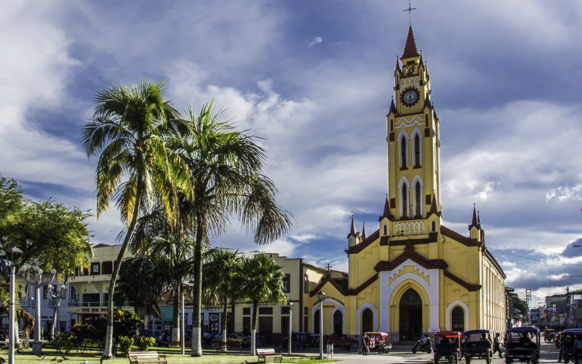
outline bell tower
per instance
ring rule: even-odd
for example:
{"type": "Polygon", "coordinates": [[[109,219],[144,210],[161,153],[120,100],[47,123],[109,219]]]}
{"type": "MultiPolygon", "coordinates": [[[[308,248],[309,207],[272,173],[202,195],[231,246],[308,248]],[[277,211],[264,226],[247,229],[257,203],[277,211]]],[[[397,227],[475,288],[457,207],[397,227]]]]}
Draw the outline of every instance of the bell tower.
{"type": "MultiPolygon", "coordinates": [[[[423,232],[434,232],[440,230],[440,160],[439,121],[430,99],[431,94],[430,81],[426,65],[417,47],[412,27],[410,25],[402,56],[397,61],[394,73],[395,83],[394,94],[387,117],[389,170],[388,174],[389,188],[389,203],[395,222],[405,220],[425,220],[423,232]]],[[[398,227],[403,224],[396,224],[394,233],[398,235],[398,227]]]]}

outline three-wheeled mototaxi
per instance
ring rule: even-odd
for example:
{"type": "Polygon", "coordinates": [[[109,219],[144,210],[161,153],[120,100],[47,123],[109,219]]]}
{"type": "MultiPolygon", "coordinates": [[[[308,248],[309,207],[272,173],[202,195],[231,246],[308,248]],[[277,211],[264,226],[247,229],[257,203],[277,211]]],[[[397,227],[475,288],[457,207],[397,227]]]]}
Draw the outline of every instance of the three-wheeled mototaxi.
{"type": "Polygon", "coordinates": [[[568,329],[564,330],[561,340],[562,349],[562,358],[565,364],[570,362],[574,362],[578,359],[575,351],[574,342],[579,336],[582,340],[582,329],[568,329]]]}
{"type": "Polygon", "coordinates": [[[462,333],[455,331],[441,331],[435,333],[434,359],[434,363],[437,364],[440,358],[446,358],[449,363],[453,363],[457,364],[461,358],[461,341],[462,333]]]}
{"type": "Polygon", "coordinates": [[[368,332],[364,333],[370,338],[370,351],[376,351],[380,354],[384,353],[388,353],[392,349],[392,345],[389,341],[389,333],[383,332],[368,332]]]}
{"type": "Polygon", "coordinates": [[[555,337],[555,330],[553,329],[546,328],[544,331],[544,339],[546,343],[549,342],[551,342],[555,337]]]}
{"type": "Polygon", "coordinates": [[[465,358],[466,363],[469,364],[472,359],[485,359],[487,364],[490,364],[492,359],[492,344],[493,332],[490,330],[479,329],[481,330],[475,330],[465,331],[462,336],[462,354],[465,358]]]}
{"type": "Polygon", "coordinates": [[[537,364],[540,357],[540,333],[539,329],[532,327],[514,327],[506,330],[505,339],[505,354],[506,364],[512,363],[513,361],[524,362],[531,364],[537,364]]]}

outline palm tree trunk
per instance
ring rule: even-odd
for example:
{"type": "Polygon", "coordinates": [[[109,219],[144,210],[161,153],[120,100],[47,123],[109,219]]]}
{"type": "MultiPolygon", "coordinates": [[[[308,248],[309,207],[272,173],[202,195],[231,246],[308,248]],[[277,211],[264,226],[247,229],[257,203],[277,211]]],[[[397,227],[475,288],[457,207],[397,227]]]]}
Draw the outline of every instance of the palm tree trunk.
{"type": "Polygon", "coordinates": [[[202,334],[201,321],[202,283],[202,262],[203,224],[202,217],[198,215],[197,217],[196,242],[195,251],[194,272],[193,295],[193,316],[192,323],[193,321],[192,334],[192,347],[191,356],[198,357],[202,356],[201,338],[202,334]]]}
{"type": "Polygon", "coordinates": [[[227,295],[226,291],[224,295],[223,308],[222,331],[222,349],[223,351],[227,351],[227,315],[228,304],[227,295]]]}
{"type": "Polygon", "coordinates": [[[177,281],[177,287],[175,291],[173,302],[173,320],[172,337],[172,341],[181,341],[180,331],[180,317],[179,312],[181,292],[181,284],[177,281]]]}
{"type": "Polygon", "coordinates": [[[253,302],[253,306],[251,320],[251,341],[250,354],[254,356],[256,353],[257,346],[256,339],[256,334],[257,330],[256,330],[258,315],[258,302],[254,301],[253,302]]]}
{"type": "MultiPolygon", "coordinates": [[[[103,358],[109,359],[113,356],[112,352],[113,342],[114,309],[114,291],[116,282],[124,256],[136,226],[140,207],[141,193],[142,182],[139,182],[135,199],[135,203],[132,218],[122,245],[114,266],[109,285],[107,316],[107,324],[103,358]]],[[[139,180],[141,181],[141,176],[138,176],[139,180]]]]}

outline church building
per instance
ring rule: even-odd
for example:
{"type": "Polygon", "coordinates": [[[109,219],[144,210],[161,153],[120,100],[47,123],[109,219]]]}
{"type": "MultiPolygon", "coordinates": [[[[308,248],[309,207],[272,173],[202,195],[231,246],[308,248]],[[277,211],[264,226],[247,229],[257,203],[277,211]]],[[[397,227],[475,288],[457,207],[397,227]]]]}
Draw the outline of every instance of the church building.
{"type": "Polygon", "coordinates": [[[330,275],[322,278],[319,284],[309,292],[303,305],[309,308],[310,324],[307,331],[319,333],[320,305],[316,294],[321,291],[326,294],[323,304],[324,334],[359,334],[369,331],[390,332],[391,341],[413,341],[425,333],[447,330],[464,331],[474,329],[491,329],[499,332],[505,329],[505,273],[485,245],[485,234],[481,226],[479,217],[474,208],[471,222],[465,235],[442,225],[440,169],[440,129],[438,117],[431,101],[430,78],[422,56],[418,51],[412,28],[410,26],[403,53],[394,70],[395,92],[387,117],[388,169],[388,192],[376,231],[368,235],[364,229],[357,233],[353,219],[347,236],[349,268],[347,283],[339,282],[330,275]]]}

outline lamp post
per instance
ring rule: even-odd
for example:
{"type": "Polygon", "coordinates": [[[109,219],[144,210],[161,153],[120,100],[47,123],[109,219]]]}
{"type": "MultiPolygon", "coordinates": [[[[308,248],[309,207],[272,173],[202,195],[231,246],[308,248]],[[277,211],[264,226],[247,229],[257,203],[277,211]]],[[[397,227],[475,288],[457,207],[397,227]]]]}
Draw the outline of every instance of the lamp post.
{"type": "Polygon", "coordinates": [[[15,264],[23,254],[22,250],[16,247],[12,247],[5,250],[2,254],[1,266],[4,273],[9,273],[10,277],[10,286],[9,309],[9,340],[8,351],[9,359],[8,364],[14,364],[15,359],[14,357],[15,335],[15,320],[16,316],[15,311],[15,270],[16,272],[15,264]]]}
{"type": "Polygon", "coordinates": [[[288,347],[288,351],[289,355],[291,355],[292,349],[292,311],[293,303],[291,302],[289,302],[289,326],[288,347]]]}
{"type": "Polygon", "coordinates": [[[35,337],[32,346],[32,350],[33,354],[40,355],[42,352],[42,346],[43,342],[41,339],[41,306],[40,289],[42,286],[49,285],[53,282],[56,270],[52,269],[50,273],[50,280],[46,278],[44,283],[43,280],[43,272],[37,265],[31,269],[23,269],[22,276],[23,280],[24,280],[35,288],[36,313],[35,322],[35,337]]]}
{"type": "Polygon", "coordinates": [[[66,284],[57,283],[56,287],[51,284],[48,284],[48,291],[53,300],[57,300],[54,305],[53,319],[53,323],[51,331],[51,337],[54,337],[55,332],[58,333],[60,332],[60,322],[58,319],[60,315],[59,313],[60,305],[61,300],[66,297],[67,289],[66,284]]]}
{"type": "Polygon", "coordinates": [[[320,340],[319,344],[320,348],[320,360],[323,360],[323,348],[324,326],[324,319],[323,306],[323,302],[326,296],[324,292],[320,291],[317,294],[317,296],[319,301],[320,309],[320,340]]]}
{"type": "Polygon", "coordinates": [[[181,295],[181,341],[181,354],[185,356],[185,294],[182,290],[181,295]]]}

